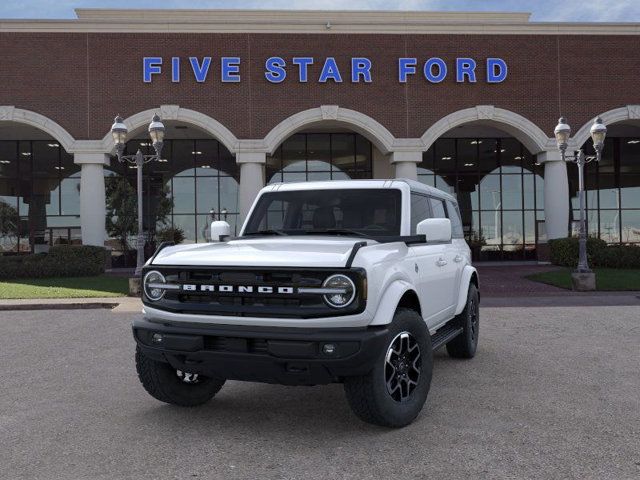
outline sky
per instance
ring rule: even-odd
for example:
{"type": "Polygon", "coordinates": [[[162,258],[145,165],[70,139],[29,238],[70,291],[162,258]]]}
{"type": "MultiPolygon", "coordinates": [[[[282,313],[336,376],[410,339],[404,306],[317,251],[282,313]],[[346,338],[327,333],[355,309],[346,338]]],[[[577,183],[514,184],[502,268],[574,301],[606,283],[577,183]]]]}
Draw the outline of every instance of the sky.
{"type": "Polygon", "coordinates": [[[640,22],[640,0],[401,0],[397,1],[381,0],[193,0],[129,0],[125,2],[109,0],[0,0],[0,18],[75,18],[74,8],[120,8],[124,5],[128,8],[193,8],[298,9],[333,10],[337,9],[364,10],[413,10],[436,11],[515,11],[532,13],[531,21],[572,22],[586,21],[593,22],[640,22]]]}

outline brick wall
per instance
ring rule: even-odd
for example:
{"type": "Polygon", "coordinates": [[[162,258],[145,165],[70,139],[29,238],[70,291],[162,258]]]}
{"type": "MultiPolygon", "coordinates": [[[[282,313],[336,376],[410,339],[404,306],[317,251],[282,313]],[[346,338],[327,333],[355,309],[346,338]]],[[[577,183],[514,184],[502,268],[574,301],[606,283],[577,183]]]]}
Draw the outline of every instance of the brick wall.
{"type": "Polygon", "coordinates": [[[106,134],[116,113],[126,116],[164,104],[175,104],[205,113],[221,122],[239,138],[261,138],[280,121],[297,112],[324,104],[335,104],[367,114],[385,126],[397,137],[419,137],[431,124],[451,112],[480,104],[490,104],[513,111],[529,119],[551,135],[560,113],[568,117],[575,130],[597,113],[640,101],[640,36],[471,35],[271,34],[206,34],[0,33],[0,105],[12,105],[37,112],[58,122],[77,139],[98,139],[106,134]],[[404,85],[397,80],[397,59],[404,56],[422,59],[438,56],[446,60],[450,68],[449,75],[440,85],[428,84],[419,72],[404,85]],[[288,78],[282,84],[271,84],[264,77],[264,60],[274,54],[289,60],[295,56],[315,56],[308,84],[298,83],[296,71],[290,69],[288,78]],[[470,56],[478,61],[478,84],[457,84],[451,67],[456,56],[470,56]],[[349,59],[355,56],[369,57],[373,62],[373,84],[352,84],[349,79],[349,59]],[[484,83],[484,61],[489,55],[504,58],[509,66],[509,76],[503,84],[484,83]],[[240,56],[242,83],[220,83],[220,56],[240,56]],[[342,84],[316,82],[321,65],[327,55],[336,57],[345,80],[342,84]],[[208,81],[198,85],[189,71],[188,56],[213,56],[208,81]],[[142,60],[143,56],[162,56],[165,60],[165,73],[146,85],[142,80],[142,60]],[[172,56],[183,57],[181,83],[171,83],[169,61],[172,56]]]}

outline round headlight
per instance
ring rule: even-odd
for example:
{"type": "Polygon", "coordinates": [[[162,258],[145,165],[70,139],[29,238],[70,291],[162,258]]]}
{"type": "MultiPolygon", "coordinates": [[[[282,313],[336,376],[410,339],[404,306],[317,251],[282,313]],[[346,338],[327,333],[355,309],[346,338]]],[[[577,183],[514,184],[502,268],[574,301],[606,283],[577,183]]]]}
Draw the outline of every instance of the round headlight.
{"type": "Polygon", "coordinates": [[[166,283],[165,277],[161,273],[157,271],[149,271],[145,276],[143,282],[144,290],[145,294],[149,300],[156,301],[160,300],[164,295],[165,289],[161,288],[157,288],[157,285],[166,283]]]}
{"type": "Polygon", "coordinates": [[[323,287],[327,289],[335,289],[336,293],[327,293],[323,296],[326,303],[334,308],[344,308],[353,302],[356,294],[356,289],[352,280],[347,276],[340,274],[329,276],[323,283],[323,287]]]}

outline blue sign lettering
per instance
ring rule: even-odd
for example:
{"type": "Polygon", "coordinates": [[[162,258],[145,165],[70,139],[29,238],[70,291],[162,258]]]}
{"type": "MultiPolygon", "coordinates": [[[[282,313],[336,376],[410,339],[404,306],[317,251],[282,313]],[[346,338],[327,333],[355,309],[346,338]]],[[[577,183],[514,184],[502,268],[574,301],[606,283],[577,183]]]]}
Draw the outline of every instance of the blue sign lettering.
{"type": "Polygon", "coordinates": [[[447,67],[445,62],[440,58],[435,57],[429,59],[424,66],[424,74],[427,80],[432,83],[438,83],[442,82],[445,78],[447,74],[447,67]],[[434,67],[437,67],[439,73],[435,74],[433,71],[434,67]]]}
{"type": "Polygon", "coordinates": [[[327,57],[325,61],[324,65],[320,73],[319,82],[324,83],[331,79],[337,83],[341,83],[342,81],[341,75],[338,67],[334,57],[327,57]]]}
{"type": "Polygon", "coordinates": [[[468,58],[456,58],[456,82],[463,83],[466,75],[470,83],[476,83],[476,77],[475,73],[476,63],[474,59],[468,58]]]}
{"type": "Polygon", "coordinates": [[[266,60],[265,65],[266,70],[265,76],[268,81],[272,83],[280,83],[285,80],[286,76],[286,69],[285,71],[286,62],[280,57],[271,57],[266,60]]]}
{"type": "Polygon", "coordinates": [[[175,83],[179,83],[180,81],[180,58],[178,57],[172,57],[172,82],[175,83]]]}
{"type": "Polygon", "coordinates": [[[152,82],[151,77],[154,74],[161,74],[162,57],[143,57],[143,82],[148,83],[152,82]]]}
{"type": "MultiPolygon", "coordinates": [[[[343,83],[343,77],[335,57],[327,57],[318,63],[314,57],[294,57],[289,60],[279,56],[273,56],[266,59],[264,75],[266,80],[271,83],[283,83],[287,78],[287,64],[288,60],[297,70],[297,82],[308,83],[310,75],[318,75],[317,82],[324,83],[331,81],[335,83],[343,83]],[[313,67],[317,63],[323,66],[313,67]]],[[[455,70],[455,83],[477,83],[476,71],[477,63],[475,59],[466,57],[456,58],[454,64],[439,57],[429,57],[426,61],[420,60],[424,81],[433,84],[441,83],[449,77],[449,70],[455,70]]],[[[348,77],[352,83],[373,83],[372,60],[366,57],[352,57],[348,65],[342,67],[350,69],[348,77]]],[[[220,83],[240,83],[241,57],[220,57],[220,83]]],[[[486,83],[493,84],[505,82],[508,74],[508,66],[503,58],[489,57],[486,60],[486,83]]],[[[194,80],[199,83],[206,83],[213,57],[206,57],[188,57],[194,80]]],[[[416,57],[399,57],[398,62],[398,83],[407,83],[410,77],[416,75],[419,61],[416,57]]],[[[156,75],[163,75],[163,57],[143,57],[143,81],[150,84],[156,75]]],[[[171,57],[170,79],[174,83],[178,83],[182,80],[181,57],[171,57]]]]}
{"type": "Polygon", "coordinates": [[[221,78],[222,82],[240,82],[239,68],[240,62],[240,57],[221,57],[221,78]]]}
{"type": "Polygon", "coordinates": [[[299,73],[299,82],[304,83],[308,82],[308,66],[314,63],[314,59],[311,57],[295,57],[291,60],[294,65],[298,65],[299,73]]]}
{"type": "Polygon", "coordinates": [[[358,83],[361,76],[365,83],[372,83],[371,70],[372,62],[367,58],[361,57],[351,58],[351,79],[352,83],[358,83]]]}
{"type": "Polygon", "coordinates": [[[204,57],[201,65],[198,62],[198,57],[191,57],[189,58],[194,75],[197,82],[201,83],[205,82],[210,67],[211,61],[211,57],[204,57]]]}
{"type": "Polygon", "coordinates": [[[500,83],[504,81],[507,77],[508,69],[506,62],[502,59],[498,58],[487,58],[487,83],[500,83]]]}
{"type": "Polygon", "coordinates": [[[415,74],[416,70],[417,58],[399,58],[399,83],[407,83],[407,75],[411,74],[415,74]]]}

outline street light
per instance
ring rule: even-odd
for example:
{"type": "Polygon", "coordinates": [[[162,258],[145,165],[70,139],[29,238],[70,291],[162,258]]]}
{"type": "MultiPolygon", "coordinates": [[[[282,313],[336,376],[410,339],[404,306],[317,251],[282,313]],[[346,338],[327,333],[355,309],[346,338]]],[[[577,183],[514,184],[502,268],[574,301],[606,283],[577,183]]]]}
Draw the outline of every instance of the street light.
{"type": "Polygon", "coordinates": [[[136,242],[137,258],[135,274],[140,276],[144,262],[144,246],[145,242],[143,230],[143,198],[142,175],[143,165],[148,162],[161,159],[161,154],[165,132],[165,128],[159,116],[155,113],[149,125],[148,130],[155,152],[153,155],[143,155],[140,149],[133,155],[124,155],[127,134],[128,130],[121,117],[117,115],[111,128],[112,135],[115,145],[117,158],[120,162],[133,164],[137,170],[137,193],[138,215],[138,229],[136,242]]]}
{"type": "MultiPolygon", "coordinates": [[[[596,154],[595,156],[586,156],[581,148],[569,156],[566,152],[568,147],[571,129],[564,117],[561,117],[558,124],[554,130],[558,148],[562,156],[562,160],[576,163],[578,170],[579,192],[580,217],[579,228],[579,261],[575,273],[580,274],[593,274],[588,265],[586,244],[587,240],[587,236],[585,220],[584,166],[591,161],[600,161],[607,129],[600,117],[596,118],[590,130],[591,136],[596,154]]],[[[591,282],[595,284],[595,276],[591,282]]]]}

